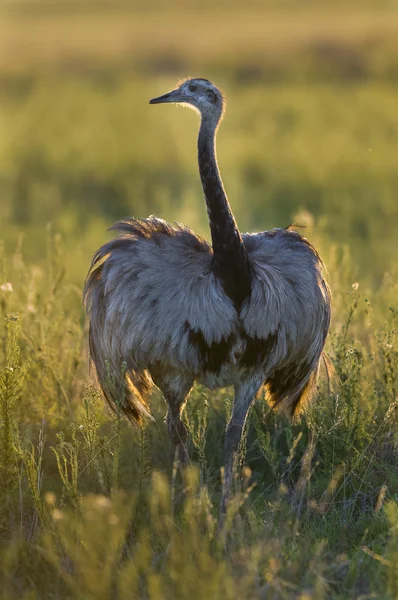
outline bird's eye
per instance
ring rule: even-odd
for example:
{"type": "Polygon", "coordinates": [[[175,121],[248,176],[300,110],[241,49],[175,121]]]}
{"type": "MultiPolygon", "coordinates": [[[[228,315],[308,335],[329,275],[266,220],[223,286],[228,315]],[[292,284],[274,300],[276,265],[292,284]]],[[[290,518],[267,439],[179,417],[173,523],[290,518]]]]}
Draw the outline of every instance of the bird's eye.
{"type": "Polygon", "coordinates": [[[189,85],[189,89],[191,92],[195,92],[197,90],[197,86],[195,85],[189,85]]]}
{"type": "Polygon", "coordinates": [[[214,92],[210,89],[206,92],[208,100],[212,102],[215,102],[217,98],[214,92]]]}

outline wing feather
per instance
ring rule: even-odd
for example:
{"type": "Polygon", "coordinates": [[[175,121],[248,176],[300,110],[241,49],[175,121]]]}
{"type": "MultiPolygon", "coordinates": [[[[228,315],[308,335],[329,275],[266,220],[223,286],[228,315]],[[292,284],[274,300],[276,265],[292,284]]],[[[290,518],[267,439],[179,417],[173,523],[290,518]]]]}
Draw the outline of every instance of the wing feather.
{"type": "Polygon", "coordinates": [[[290,414],[297,414],[305,399],[310,397],[316,382],[319,364],[330,323],[330,292],[323,273],[323,264],[318,254],[308,241],[295,231],[278,229],[258,234],[247,234],[243,237],[253,268],[254,274],[251,297],[243,306],[241,316],[244,330],[249,337],[256,340],[257,355],[262,359],[268,382],[267,386],[269,399],[272,405],[281,406],[290,414]]]}
{"type": "Polygon", "coordinates": [[[211,269],[212,251],[208,243],[196,236],[188,229],[178,225],[172,226],[159,219],[150,218],[145,220],[126,220],[112,227],[123,234],[102,246],[95,256],[85,287],[85,297],[92,320],[96,318],[96,308],[93,302],[96,287],[101,287],[105,307],[101,314],[103,337],[112,340],[109,352],[119,351],[123,356],[130,356],[136,364],[145,367],[167,357],[170,363],[197,370],[197,354],[192,347],[190,332],[199,332],[208,346],[229,338],[236,323],[236,312],[231,301],[225,294],[219,281],[215,279],[211,269]]]}

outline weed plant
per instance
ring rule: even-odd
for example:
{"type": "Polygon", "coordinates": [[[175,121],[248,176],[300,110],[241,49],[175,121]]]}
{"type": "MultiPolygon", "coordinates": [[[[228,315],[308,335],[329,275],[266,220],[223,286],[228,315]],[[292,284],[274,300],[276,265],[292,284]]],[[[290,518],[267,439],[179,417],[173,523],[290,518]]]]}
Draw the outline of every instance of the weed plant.
{"type": "Polygon", "coordinates": [[[188,402],[185,419],[190,434],[189,451],[192,463],[180,482],[163,419],[166,406],[158,393],[152,398],[155,422],[137,430],[106,410],[96,384],[87,374],[86,327],[76,288],[58,274],[68,271],[68,258],[57,235],[49,233],[47,257],[41,266],[27,263],[20,248],[2,260],[1,324],[0,421],[1,531],[0,574],[4,598],[98,598],[298,598],[397,597],[398,400],[397,395],[396,311],[392,305],[385,315],[384,325],[374,327],[374,293],[364,297],[357,282],[350,283],[350,268],[339,272],[340,290],[335,302],[341,312],[333,328],[328,347],[339,379],[333,391],[324,380],[316,401],[299,424],[291,425],[284,417],[270,412],[263,397],[257,400],[251,412],[240,455],[234,493],[224,530],[217,532],[218,508],[221,487],[222,441],[231,403],[231,389],[211,392],[196,386],[188,402]]]}

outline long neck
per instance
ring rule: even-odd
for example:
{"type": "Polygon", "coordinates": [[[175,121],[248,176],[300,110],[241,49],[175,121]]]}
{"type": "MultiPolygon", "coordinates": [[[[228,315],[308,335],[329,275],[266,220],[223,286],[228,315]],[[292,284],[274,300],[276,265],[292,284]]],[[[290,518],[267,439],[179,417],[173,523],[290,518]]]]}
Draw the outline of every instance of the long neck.
{"type": "Polygon", "coordinates": [[[233,301],[237,309],[241,307],[245,299],[250,295],[251,285],[251,265],[244,245],[225,193],[217,163],[215,144],[215,138],[218,124],[212,124],[202,118],[198,139],[198,159],[200,175],[205,197],[211,233],[213,252],[213,269],[216,276],[221,280],[224,290],[233,301]]]}

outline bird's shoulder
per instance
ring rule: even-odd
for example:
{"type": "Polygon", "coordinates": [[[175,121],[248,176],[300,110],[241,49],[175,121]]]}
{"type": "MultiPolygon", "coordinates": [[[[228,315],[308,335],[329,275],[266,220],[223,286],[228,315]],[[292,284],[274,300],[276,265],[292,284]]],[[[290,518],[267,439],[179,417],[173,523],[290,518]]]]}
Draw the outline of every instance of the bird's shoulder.
{"type": "Polygon", "coordinates": [[[246,234],[242,236],[253,270],[251,295],[244,305],[241,314],[244,329],[249,336],[267,339],[278,331],[278,337],[290,338],[297,341],[305,339],[306,331],[324,323],[330,311],[330,295],[322,262],[316,250],[308,240],[295,231],[287,229],[275,229],[255,234],[246,234]]]}
{"type": "Polygon", "coordinates": [[[172,279],[180,274],[182,269],[190,268],[192,272],[201,275],[209,271],[212,253],[210,245],[202,238],[194,234],[192,230],[177,223],[171,224],[161,219],[154,217],[144,219],[126,218],[115,223],[108,231],[116,232],[115,237],[102,245],[94,254],[87,278],[85,296],[89,291],[92,283],[99,279],[106,283],[107,290],[120,282],[135,279],[140,275],[150,279],[156,279],[167,277],[172,279]]]}
{"type": "Polygon", "coordinates": [[[153,216],[151,216],[145,219],[126,218],[115,223],[109,230],[116,231],[119,235],[115,238],[114,243],[121,239],[133,241],[145,240],[154,242],[156,244],[162,244],[169,241],[184,245],[190,247],[193,251],[211,253],[211,246],[201,237],[197,235],[188,227],[176,222],[171,224],[164,220],[153,216]]]}
{"type": "MultiPolygon", "coordinates": [[[[119,232],[119,236],[103,245],[95,255],[85,286],[85,303],[93,316],[98,307],[98,297],[101,301],[105,317],[116,336],[116,328],[128,338],[131,348],[140,348],[141,356],[147,356],[151,363],[161,358],[162,353],[168,352],[180,358],[184,348],[189,355],[196,347],[206,356],[214,350],[222,354],[225,343],[234,329],[237,317],[232,301],[224,292],[221,284],[212,271],[212,250],[210,245],[187,228],[176,224],[171,225],[161,219],[152,218],[143,220],[126,219],[115,224],[111,229],[119,232]]],[[[208,356],[208,362],[212,364],[213,357],[208,356]]],[[[195,364],[195,355],[192,360],[195,364]]]]}
{"type": "Polygon", "coordinates": [[[249,256],[254,257],[278,257],[300,253],[318,261],[322,262],[316,248],[310,243],[308,239],[290,227],[284,228],[276,228],[256,233],[249,233],[243,234],[242,238],[249,256]]]}

